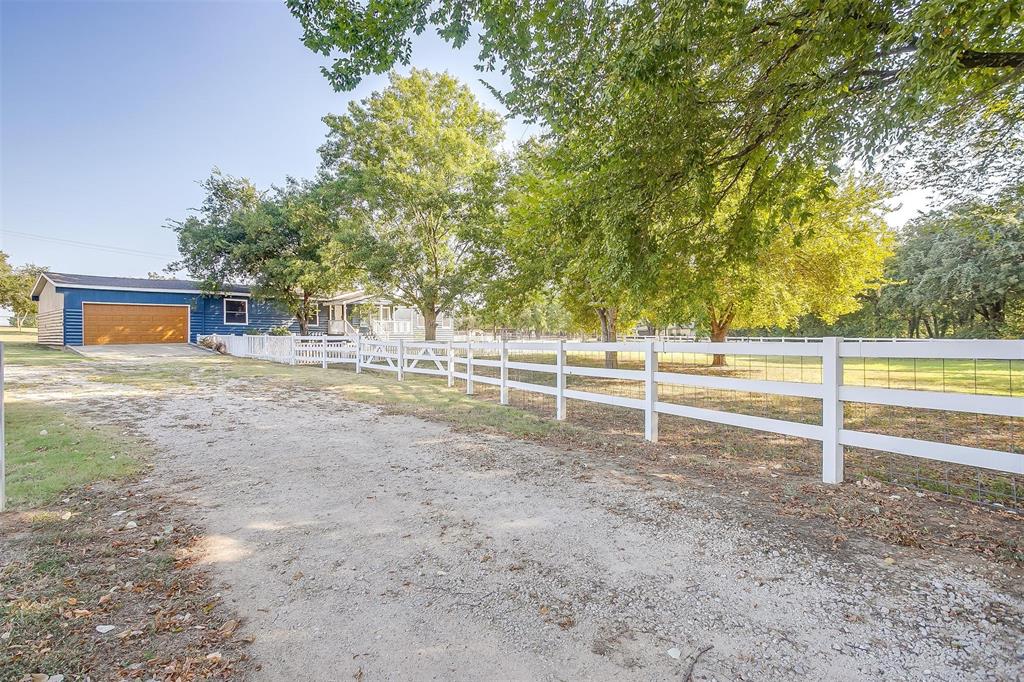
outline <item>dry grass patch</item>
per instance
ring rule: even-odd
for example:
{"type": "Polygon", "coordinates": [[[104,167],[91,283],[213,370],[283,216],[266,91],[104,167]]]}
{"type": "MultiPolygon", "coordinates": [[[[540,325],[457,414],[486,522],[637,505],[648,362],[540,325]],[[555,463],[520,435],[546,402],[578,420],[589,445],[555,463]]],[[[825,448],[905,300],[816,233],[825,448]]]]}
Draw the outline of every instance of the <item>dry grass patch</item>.
{"type": "Polygon", "coordinates": [[[64,675],[64,679],[149,679],[170,680],[229,679],[245,659],[245,642],[236,631],[239,624],[224,606],[206,574],[194,568],[186,557],[200,535],[199,530],[172,513],[172,503],[159,496],[143,496],[121,486],[99,485],[85,488],[37,511],[8,513],[0,517],[0,530],[6,541],[0,576],[2,596],[0,611],[0,666],[7,681],[34,675],[64,675]]]}

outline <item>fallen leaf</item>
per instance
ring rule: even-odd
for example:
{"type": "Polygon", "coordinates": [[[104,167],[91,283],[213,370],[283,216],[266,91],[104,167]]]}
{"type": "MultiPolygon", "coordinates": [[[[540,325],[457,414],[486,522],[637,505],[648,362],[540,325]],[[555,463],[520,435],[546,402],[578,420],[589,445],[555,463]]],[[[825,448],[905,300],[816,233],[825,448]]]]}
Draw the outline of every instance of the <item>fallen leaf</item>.
{"type": "Polygon", "coordinates": [[[227,637],[231,637],[239,625],[239,621],[235,618],[224,623],[218,631],[222,636],[227,637]]]}

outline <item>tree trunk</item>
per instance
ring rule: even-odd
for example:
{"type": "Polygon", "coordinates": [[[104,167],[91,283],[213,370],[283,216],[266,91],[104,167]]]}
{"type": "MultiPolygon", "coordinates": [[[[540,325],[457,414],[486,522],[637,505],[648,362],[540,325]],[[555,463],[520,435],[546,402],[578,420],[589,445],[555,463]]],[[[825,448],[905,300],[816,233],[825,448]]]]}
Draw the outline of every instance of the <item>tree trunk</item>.
{"type": "Polygon", "coordinates": [[[426,341],[436,341],[437,316],[437,310],[432,306],[426,306],[420,311],[424,318],[424,337],[426,341]]]}
{"type": "Polygon", "coordinates": [[[309,328],[308,324],[309,312],[309,297],[304,294],[301,308],[300,309],[300,314],[296,317],[299,325],[300,335],[307,336],[309,328]]]}
{"type": "MultiPolygon", "coordinates": [[[[600,320],[601,330],[601,340],[604,342],[613,342],[617,341],[616,324],[617,309],[613,308],[597,308],[597,312],[600,320]]],[[[613,369],[618,367],[618,356],[616,351],[606,351],[604,364],[605,368],[613,369]]]]}
{"type": "MultiPolygon", "coordinates": [[[[712,321],[711,326],[711,342],[725,342],[727,339],[728,325],[716,321],[712,321]]],[[[725,354],[713,354],[712,367],[723,367],[727,365],[725,354]]]]}
{"type": "Polygon", "coordinates": [[[927,315],[923,320],[924,327],[928,338],[936,338],[936,332],[931,323],[927,315]]]}

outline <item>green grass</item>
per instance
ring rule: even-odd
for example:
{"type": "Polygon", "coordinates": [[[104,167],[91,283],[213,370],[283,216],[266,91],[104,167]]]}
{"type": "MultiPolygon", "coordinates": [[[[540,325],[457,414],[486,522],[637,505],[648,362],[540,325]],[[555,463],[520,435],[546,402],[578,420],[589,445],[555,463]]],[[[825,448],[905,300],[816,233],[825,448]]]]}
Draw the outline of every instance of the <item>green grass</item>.
{"type": "Polygon", "coordinates": [[[139,470],[141,446],[137,441],[110,428],[89,426],[52,406],[9,399],[5,405],[5,417],[7,448],[7,493],[9,506],[24,508],[42,505],[52,501],[70,487],[105,479],[113,479],[129,475],[139,470]]]}
{"type": "Polygon", "coordinates": [[[5,328],[0,333],[0,340],[4,345],[4,360],[7,365],[36,366],[58,366],[66,363],[86,361],[83,357],[73,353],[37,344],[36,329],[25,329],[19,332],[15,329],[5,328]]]}
{"type": "Polygon", "coordinates": [[[350,368],[333,368],[327,371],[315,366],[296,367],[236,359],[223,367],[222,376],[226,378],[241,378],[270,377],[290,381],[306,386],[316,386],[350,400],[384,406],[400,412],[438,417],[466,428],[481,428],[499,431],[518,436],[541,436],[560,428],[574,428],[528,412],[476,399],[457,389],[448,388],[444,378],[411,374],[399,383],[394,374],[368,370],[356,375],[350,368]]]}
{"type": "Polygon", "coordinates": [[[176,388],[195,387],[195,381],[190,372],[184,371],[182,367],[168,364],[141,365],[137,367],[124,365],[110,367],[99,362],[92,366],[96,371],[88,376],[90,380],[104,383],[129,385],[148,390],[172,390],[176,388]]]}
{"type": "MultiPolygon", "coordinates": [[[[875,358],[851,358],[844,361],[844,381],[845,385],[973,393],[1008,396],[1024,395],[1024,361],[992,360],[927,360],[875,358]]],[[[721,375],[762,380],[819,383],[821,379],[821,358],[792,356],[728,356],[728,365],[723,368],[711,368],[711,355],[701,353],[665,353],[660,355],[659,366],[662,371],[721,375]]],[[[603,366],[605,353],[601,352],[568,352],[567,364],[581,366],[603,366]]],[[[554,353],[512,351],[509,359],[513,361],[546,364],[555,364],[554,353]]],[[[642,353],[618,353],[619,367],[623,369],[643,369],[644,359],[642,353]]],[[[496,359],[496,352],[488,354],[477,352],[474,357],[496,359]]]]}

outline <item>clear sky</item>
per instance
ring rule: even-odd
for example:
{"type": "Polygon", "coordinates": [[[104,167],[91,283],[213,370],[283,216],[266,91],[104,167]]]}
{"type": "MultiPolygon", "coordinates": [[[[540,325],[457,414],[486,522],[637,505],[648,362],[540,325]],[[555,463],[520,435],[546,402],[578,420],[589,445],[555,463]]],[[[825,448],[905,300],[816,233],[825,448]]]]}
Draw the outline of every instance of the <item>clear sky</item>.
{"type": "MultiPolygon", "coordinates": [[[[314,173],[325,128],[320,119],[327,113],[342,112],[350,98],[361,98],[385,84],[386,76],[368,77],[353,93],[335,93],[318,70],[325,61],[302,46],[300,26],[281,2],[1,2],[0,9],[0,246],[16,265],[31,262],[67,272],[136,276],[159,270],[176,257],[175,236],[165,226],[170,218],[182,218],[203,198],[198,184],[215,165],[230,174],[249,177],[262,188],[290,176],[308,177],[314,173]]],[[[473,46],[456,52],[431,33],[416,40],[412,63],[433,70],[446,70],[466,81],[486,104],[499,109],[473,68],[477,52],[473,46]]],[[[909,196],[893,221],[899,223],[922,206],[923,194],[909,196]]],[[[508,135],[514,142],[530,132],[511,120],[508,135]]]]}

